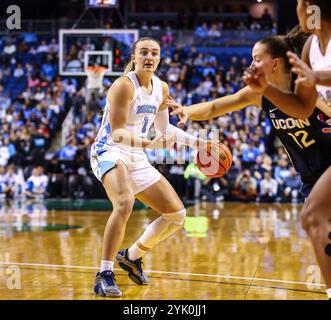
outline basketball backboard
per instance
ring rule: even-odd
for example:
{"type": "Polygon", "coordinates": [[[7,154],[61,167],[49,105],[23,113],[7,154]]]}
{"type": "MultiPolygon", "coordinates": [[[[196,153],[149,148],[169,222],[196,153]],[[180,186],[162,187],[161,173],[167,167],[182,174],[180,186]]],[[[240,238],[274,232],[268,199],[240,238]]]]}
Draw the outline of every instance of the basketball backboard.
{"type": "Polygon", "coordinates": [[[131,49],[134,43],[138,38],[138,30],[125,30],[93,29],[61,29],[59,32],[59,71],[60,75],[69,76],[86,76],[85,67],[93,65],[102,66],[108,68],[106,75],[116,76],[122,74],[129,57],[131,49]]]}

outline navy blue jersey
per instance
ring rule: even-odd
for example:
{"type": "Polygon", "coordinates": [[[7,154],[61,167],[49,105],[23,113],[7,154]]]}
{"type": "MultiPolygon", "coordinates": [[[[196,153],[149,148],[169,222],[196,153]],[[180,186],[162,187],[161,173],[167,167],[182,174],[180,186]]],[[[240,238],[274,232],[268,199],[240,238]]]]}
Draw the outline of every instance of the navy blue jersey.
{"type": "Polygon", "coordinates": [[[322,129],[331,128],[325,121],[329,118],[323,112],[316,108],[312,116],[307,119],[296,119],[285,114],[273,105],[270,101],[263,97],[262,104],[263,111],[265,111],[273,129],[285,148],[296,170],[300,175],[304,186],[302,191],[307,197],[312,187],[323,173],[331,164],[331,133],[324,133],[322,129]]]}

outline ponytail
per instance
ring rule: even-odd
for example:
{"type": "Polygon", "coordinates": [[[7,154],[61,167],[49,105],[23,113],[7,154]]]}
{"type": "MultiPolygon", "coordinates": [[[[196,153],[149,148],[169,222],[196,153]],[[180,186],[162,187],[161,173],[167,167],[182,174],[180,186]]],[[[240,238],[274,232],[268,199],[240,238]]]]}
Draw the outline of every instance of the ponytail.
{"type": "Polygon", "coordinates": [[[297,25],[290,31],[289,32],[286,37],[288,42],[289,50],[294,52],[295,53],[300,57],[301,57],[302,51],[304,46],[310,35],[307,33],[303,32],[303,31],[299,25],[297,25]]]}
{"type": "Polygon", "coordinates": [[[135,70],[135,66],[132,60],[132,57],[131,59],[127,65],[126,66],[124,72],[124,74],[126,74],[130,72],[135,70]]]}
{"type": "Polygon", "coordinates": [[[287,55],[287,51],[291,50],[290,49],[288,40],[286,36],[277,35],[275,36],[270,36],[259,41],[258,43],[262,44],[266,46],[266,52],[274,59],[278,58],[282,60],[284,64],[285,72],[290,73],[292,67],[288,60],[287,55]]]}

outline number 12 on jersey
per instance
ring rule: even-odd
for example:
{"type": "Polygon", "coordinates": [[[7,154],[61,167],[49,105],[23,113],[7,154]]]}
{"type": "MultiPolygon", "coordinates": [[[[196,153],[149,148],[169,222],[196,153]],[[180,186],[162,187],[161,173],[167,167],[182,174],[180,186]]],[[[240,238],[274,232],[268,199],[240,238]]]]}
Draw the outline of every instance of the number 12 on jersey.
{"type": "Polygon", "coordinates": [[[306,131],[302,130],[295,132],[294,134],[290,133],[287,134],[290,135],[299,146],[302,149],[308,148],[309,146],[313,145],[316,141],[313,139],[309,141],[308,140],[308,134],[306,131]]]}

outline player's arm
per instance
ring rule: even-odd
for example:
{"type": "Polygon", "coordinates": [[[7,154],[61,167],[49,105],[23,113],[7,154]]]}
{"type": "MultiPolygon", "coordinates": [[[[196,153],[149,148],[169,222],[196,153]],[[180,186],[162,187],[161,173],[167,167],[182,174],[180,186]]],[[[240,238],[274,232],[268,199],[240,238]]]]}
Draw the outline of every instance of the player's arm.
{"type": "MultiPolygon", "coordinates": [[[[308,87],[306,82],[300,74],[296,82],[295,93],[283,91],[270,84],[268,85],[263,94],[269,100],[282,111],[290,116],[297,118],[307,118],[312,115],[315,108],[317,97],[318,97],[315,85],[309,85],[308,87]]],[[[292,72],[302,74],[304,69],[307,75],[312,71],[311,68],[309,58],[309,54],[312,37],[306,43],[303,49],[302,56],[302,60],[293,54],[289,54],[290,61],[293,66],[292,72]]]]}
{"type": "Polygon", "coordinates": [[[130,104],[133,98],[134,94],[134,90],[133,85],[130,80],[126,77],[122,77],[116,80],[109,90],[107,98],[108,103],[110,107],[111,105],[110,120],[112,131],[111,136],[114,142],[123,144],[128,146],[135,147],[140,147],[145,148],[149,146],[152,142],[151,140],[144,139],[137,136],[133,134],[126,128],[126,124],[128,119],[130,104]]]}
{"type": "Polygon", "coordinates": [[[240,110],[250,105],[256,105],[261,107],[262,96],[260,94],[256,93],[250,88],[248,86],[231,95],[230,95],[207,102],[200,103],[192,105],[188,107],[183,107],[179,105],[179,104],[172,100],[168,100],[168,105],[174,109],[174,114],[179,114],[182,112],[188,116],[191,120],[202,121],[212,119],[225,114],[236,111],[240,110]]]}
{"type": "Polygon", "coordinates": [[[168,98],[169,100],[169,89],[168,85],[164,82],[162,82],[163,90],[163,102],[159,109],[159,110],[154,122],[155,129],[163,135],[169,136],[174,138],[175,142],[194,148],[198,146],[199,142],[205,142],[205,140],[201,139],[189,134],[173,125],[169,123],[169,113],[167,103],[168,98]]]}
{"type": "Polygon", "coordinates": [[[327,86],[327,87],[331,87],[331,70],[326,70],[328,71],[314,71],[315,79],[315,81],[316,85],[327,86]]]}

